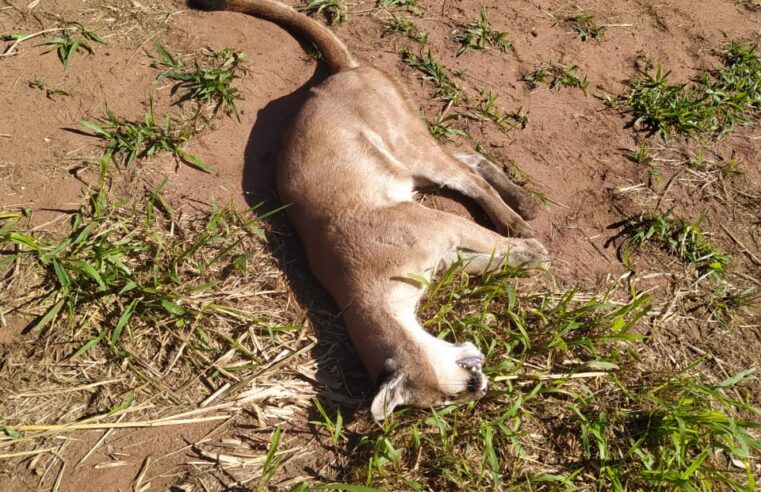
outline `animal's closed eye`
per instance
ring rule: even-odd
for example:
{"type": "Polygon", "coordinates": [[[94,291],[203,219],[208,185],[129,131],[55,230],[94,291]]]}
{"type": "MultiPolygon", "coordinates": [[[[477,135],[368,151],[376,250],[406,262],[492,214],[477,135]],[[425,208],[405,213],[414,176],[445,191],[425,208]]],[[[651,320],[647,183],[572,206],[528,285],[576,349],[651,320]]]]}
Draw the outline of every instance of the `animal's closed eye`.
{"type": "Polygon", "coordinates": [[[459,399],[459,395],[457,394],[450,394],[452,395],[447,395],[444,399],[443,404],[446,405],[450,404],[457,401],[459,399]]]}

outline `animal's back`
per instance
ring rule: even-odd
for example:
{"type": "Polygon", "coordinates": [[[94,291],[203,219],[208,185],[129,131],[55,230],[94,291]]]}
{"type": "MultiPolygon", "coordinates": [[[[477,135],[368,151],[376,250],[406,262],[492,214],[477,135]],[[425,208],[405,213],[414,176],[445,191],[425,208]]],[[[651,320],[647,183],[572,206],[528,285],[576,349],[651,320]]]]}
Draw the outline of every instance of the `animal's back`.
{"type": "Polygon", "coordinates": [[[283,139],[278,167],[278,191],[282,201],[291,204],[308,203],[314,216],[331,215],[337,210],[345,210],[347,202],[354,202],[353,208],[357,206],[356,196],[361,195],[360,203],[369,210],[386,207],[412,198],[414,183],[409,169],[410,161],[421,160],[426,157],[417,142],[430,138],[421,119],[411,111],[411,106],[402,90],[388,77],[379,70],[367,66],[336,73],[315,88],[295,119],[291,129],[283,139]]]}

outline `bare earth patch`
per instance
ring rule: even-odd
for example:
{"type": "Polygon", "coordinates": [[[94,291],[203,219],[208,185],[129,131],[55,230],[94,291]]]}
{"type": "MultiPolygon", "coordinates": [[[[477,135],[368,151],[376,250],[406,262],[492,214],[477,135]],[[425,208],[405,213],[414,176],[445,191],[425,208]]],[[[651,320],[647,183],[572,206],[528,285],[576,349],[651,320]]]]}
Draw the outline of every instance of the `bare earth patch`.
{"type": "MultiPolygon", "coordinates": [[[[342,490],[354,483],[387,490],[614,489],[754,490],[761,473],[761,386],[756,378],[761,350],[761,79],[758,42],[761,12],[756,1],[531,1],[372,0],[348,3],[347,18],[333,27],[360,60],[393,74],[408,89],[434,133],[448,149],[476,149],[500,164],[546,205],[533,227],[554,258],[549,273],[514,271],[468,280],[456,268],[437,280],[420,313],[429,328],[452,340],[473,340],[486,354],[491,391],[478,403],[430,411],[403,410],[383,425],[371,421],[366,408],[373,389],[343,332],[339,310],[310,274],[298,241],[277,209],[273,172],[282,133],[312,86],[325,77],[310,47],[271,23],[227,12],[199,13],[172,1],[6,1],[0,8],[0,289],[0,490],[308,490],[313,487],[342,490]],[[655,131],[631,109],[634,81],[669,72],[665,83],[697,94],[735,61],[727,59],[730,42],[745,43],[750,68],[731,80],[743,98],[736,125],[711,132],[655,131]],[[167,76],[159,44],[174,60],[177,72],[213,67],[232,74],[234,112],[213,96],[205,100],[167,76]],[[235,73],[218,56],[224,48],[246,56],[235,73]],[[128,123],[143,132],[131,158],[128,123]],[[122,123],[109,127],[108,110],[122,123]]],[[[425,204],[486,221],[473,204],[441,189],[420,196],[425,204]]],[[[729,89],[707,95],[719,107],[729,89]]]]}

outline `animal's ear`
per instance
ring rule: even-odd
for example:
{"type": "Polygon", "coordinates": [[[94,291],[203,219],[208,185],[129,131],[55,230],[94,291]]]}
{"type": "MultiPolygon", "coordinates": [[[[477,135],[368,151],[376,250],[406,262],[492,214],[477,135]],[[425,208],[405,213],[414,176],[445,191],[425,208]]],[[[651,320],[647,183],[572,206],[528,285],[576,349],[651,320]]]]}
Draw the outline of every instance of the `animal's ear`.
{"type": "Polygon", "coordinates": [[[405,403],[405,392],[403,386],[403,378],[401,374],[395,373],[381,384],[378,392],[375,396],[371,405],[371,412],[375,420],[384,420],[387,416],[391,414],[396,407],[405,403]]]}

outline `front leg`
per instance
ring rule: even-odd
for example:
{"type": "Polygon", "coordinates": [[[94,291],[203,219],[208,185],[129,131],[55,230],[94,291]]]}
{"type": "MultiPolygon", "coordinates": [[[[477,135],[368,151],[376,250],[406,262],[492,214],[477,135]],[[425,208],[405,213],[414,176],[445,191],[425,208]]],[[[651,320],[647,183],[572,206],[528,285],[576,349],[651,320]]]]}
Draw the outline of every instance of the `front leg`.
{"type": "Polygon", "coordinates": [[[429,257],[430,265],[437,263],[437,269],[446,268],[462,257],[466,261],[465,270],[472,274],[479,274],[496,269],[505,262],[516,267],[528,265],[546,267],[549,260],[547,249],[537,240],[532,238],[508,238],[464,218],[445,212],[425,208],[418,220],[417,230],[433,247],[428,254],[434,253],[429,257]]]}
{"type": "Polygon", "coordinates": [[[453,157],[470,168],[476,170],[489,184],[495,188],[506,203],[526,220],[531,220],[535,218],[538,213],[539,208],[537,200],[527,191],[521,187],[513,183],[502,170],[501,170],[493,163],[480,154],[470,153],[454,153],[453,157]]]}
{"type": "Polygon", "coordinates": [[[438,150],[429,155],[425,166],[414,170],[417,185],[426,185],[430,184],[447,187],[473,199],[487,214],[499,233],[506,235],[525,237],[533,237],[533,232],[530,226],[503,199],[498,191],[475,169],[464,164],[448,154],[438,150]]]}

